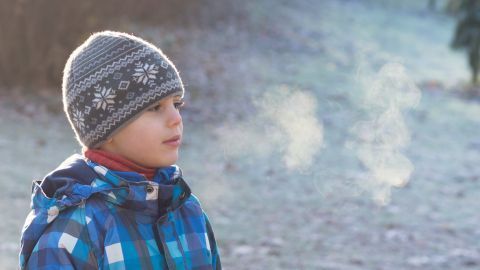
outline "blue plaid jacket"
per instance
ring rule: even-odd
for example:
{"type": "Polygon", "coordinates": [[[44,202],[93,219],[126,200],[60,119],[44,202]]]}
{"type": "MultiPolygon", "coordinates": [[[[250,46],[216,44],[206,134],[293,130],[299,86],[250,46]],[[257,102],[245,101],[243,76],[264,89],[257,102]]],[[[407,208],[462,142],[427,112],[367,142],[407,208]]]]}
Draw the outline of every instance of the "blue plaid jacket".
{"type": "Polygon", "coordinates": [[[75,153],[42,180],[33,183],[31,210],[23,227],[21,239],[20,269],[208,269],[221,269],[219,253],[210,223],[198,200],[182,177],[182,173],[179,167],[175,165],[158,169],[153,181],[149,181],[138,173],[113,171],[75,153]]]}

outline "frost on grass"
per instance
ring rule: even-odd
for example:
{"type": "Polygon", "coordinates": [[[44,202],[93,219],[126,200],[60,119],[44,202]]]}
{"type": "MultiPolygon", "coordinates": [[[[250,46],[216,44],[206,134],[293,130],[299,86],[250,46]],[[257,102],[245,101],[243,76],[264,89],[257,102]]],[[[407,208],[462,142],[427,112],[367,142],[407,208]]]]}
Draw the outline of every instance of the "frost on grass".
{"type": "Polygon", "coordinates": [[[320,150],[323,140],[323,127],[321,121],[317,119],[316,114],[317,103],[315,97],[307,91],[293,90],[283,86],[265,92],[261,97],[253,102],[257,110],[253,117],[243,122],[231,123],[221,127],[217,131],[220,135],[222,146],[226,155],[240,157],[250,160],[262,161],[266,163],[272,162],[272,156],[282,156],[282,163],[290,170],[307,170],[312,166],[315,156],[320,150]]]}
{"type": "Polygon", "coordinates": [[[351,129],[352,139],[346,143],[346,147],[353,151],[366,169],[365,179],[359,181],[363,189],[371,191],[376,202],[386,204],[390,201],[391,187],[402,187],[408,182],[414,167],[411,162],[402,152],[408,145],[410,141],[410,133],[401,113],[417,106],[421,95],[419,90],[411,79],[407,76],[404,66],[398,63],[388,63],[382,67],[378,73],[372,77],[364,74],[360,77],[363,81],[364,99],[361,105],[370,119],[356,122],[351,129]]]}

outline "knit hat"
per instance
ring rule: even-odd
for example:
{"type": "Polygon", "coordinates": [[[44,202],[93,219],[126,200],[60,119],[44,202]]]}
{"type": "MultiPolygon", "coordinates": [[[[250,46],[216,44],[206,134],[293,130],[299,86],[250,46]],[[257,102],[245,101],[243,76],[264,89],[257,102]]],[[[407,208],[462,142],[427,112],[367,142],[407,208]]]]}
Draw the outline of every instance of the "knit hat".
{"type": "Polygon", "coordinates": [[[66,63],[63,73],[62,93],[64,110],[80,144],[89,148],[95,148],[99,146],[117,131],[136,118],[144,111],[164,97],[177,93],[184,97],[184,87],[176,67],[159,48],[141,38],[125,33],[109,31],[103,31],[92,34],[86,41],[73,51],[66,63]]]}

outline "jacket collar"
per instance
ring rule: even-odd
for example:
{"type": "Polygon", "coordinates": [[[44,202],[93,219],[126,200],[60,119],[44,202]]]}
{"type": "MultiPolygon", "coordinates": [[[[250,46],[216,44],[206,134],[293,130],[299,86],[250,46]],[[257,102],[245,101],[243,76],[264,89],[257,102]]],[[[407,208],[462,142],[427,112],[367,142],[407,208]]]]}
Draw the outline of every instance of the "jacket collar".
{"type": "Polygon", "coordinates": [[[110,202],[132,210],[141,211],[146,214],[153,215],[163,214],[167,211],[176,209],[191,193],[189,186],[183,179],[181,170],[177,165],[173,165],[157,169],[152,181],[148,181],[144,176],[134,172],[123,172],[111,170],[99,164],[87,159],[86,164],[95,171],[98,175],[91,184],[93,191],[97,190],[104,199],[110,202]]]}
{"type": "Polygon", "coordinates": [[[78,154],[74,154],[48,175],[41,181],[34,181],[32,189],[32,208],[58,212],[72,206],[79,205],[94,194],[107,201],[121,207],[152,216],[160,216],[171,210],[177,209],[192,192],[183,178],[181,169],[176,165],[158,168],[152,181],[147,180],[144,176],[134,172],[125,172],[113,171],[78,154]]]}

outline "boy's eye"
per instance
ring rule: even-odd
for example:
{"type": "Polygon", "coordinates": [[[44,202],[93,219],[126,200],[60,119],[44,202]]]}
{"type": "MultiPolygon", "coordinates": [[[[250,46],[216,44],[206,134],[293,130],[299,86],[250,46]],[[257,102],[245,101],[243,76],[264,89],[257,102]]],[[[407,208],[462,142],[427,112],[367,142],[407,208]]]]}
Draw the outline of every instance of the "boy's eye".
{"type": "Polygon", "coordinates": [[[183,101],[179,101],[181,102],[177,102],[174,104],[176,108],[179,108],[184,106],[185,104],[185,102],[183,101]]]}
{"type": "Polygon", "coordinates": [[[150,108],[149,111],[155,111],[159,109],[160,107],[160,105],[156,105],[156,106],[150,108]]]}
{"type": "MultiPolygon", "coordinates": [[[[175,108],[179,109],[179,108],[184,106],[185,102],[183,101],[179,101],[181,102],[175,102],[174,104],[175,108]]],[[[155,106],[150,108],[149,111],[156,111],[162,106],[159,104],[155,106]]]]}

